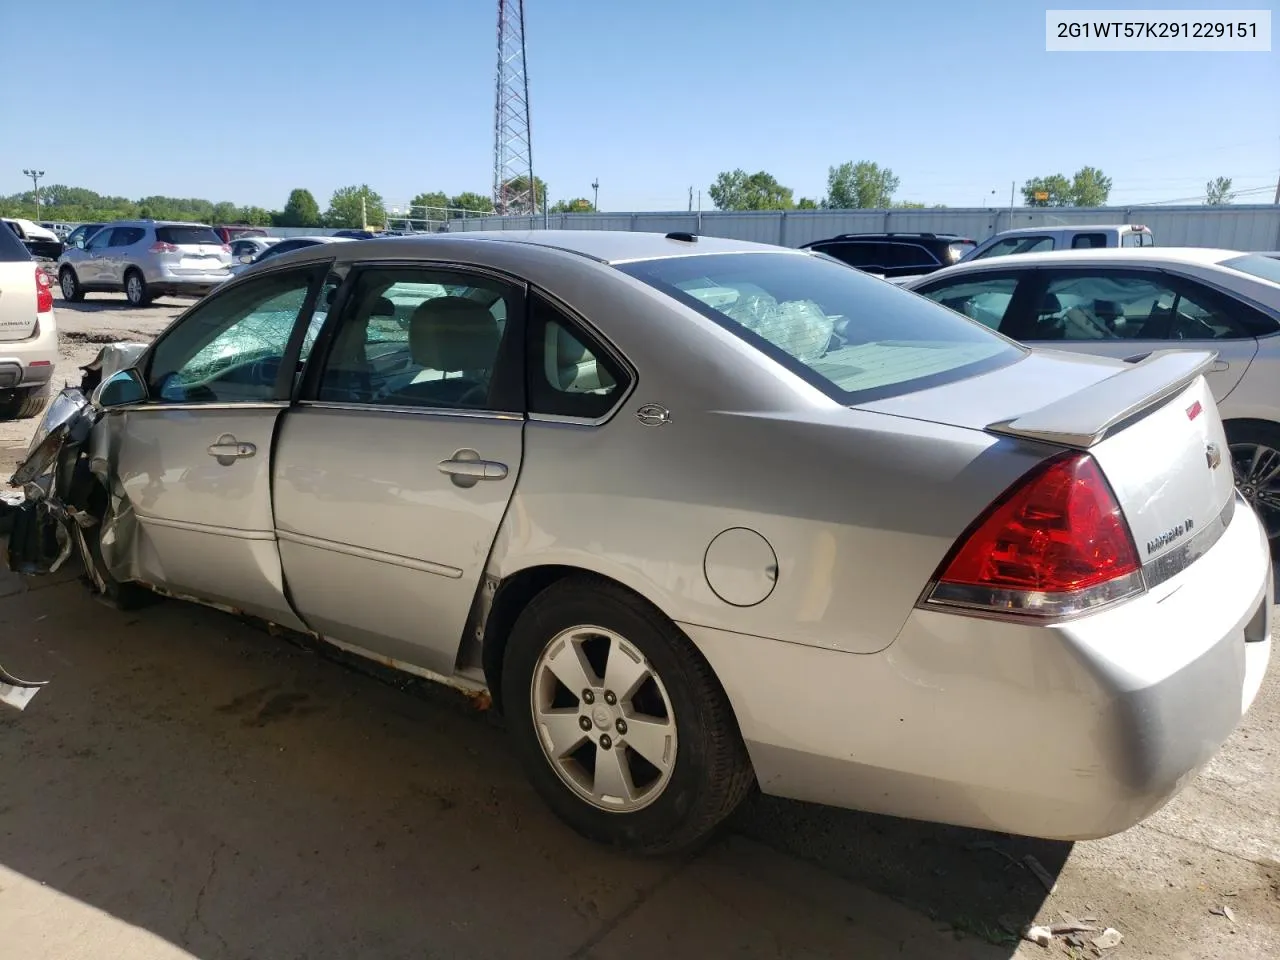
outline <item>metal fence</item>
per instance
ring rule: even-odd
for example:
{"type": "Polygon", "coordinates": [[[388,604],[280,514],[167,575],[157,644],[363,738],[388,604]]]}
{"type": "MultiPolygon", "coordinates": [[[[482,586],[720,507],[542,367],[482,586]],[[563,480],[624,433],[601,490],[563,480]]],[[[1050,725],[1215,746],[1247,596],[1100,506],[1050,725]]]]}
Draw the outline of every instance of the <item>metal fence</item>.
{"type": "Polygon", "coordinates": [[[1158,245],[1214,247],[1243,250],[1280,250],[1280,205],[1225,205],[1218,207],[1200,205],[1175,207],[1031,208],[982,209],[978,208],[790,211],[558,214],[518,217],[482,217],[449,221],[447,228],[450,232],[477,230],[593,229],[667,233],[677,231],[797,247],[809,242],[843,233],[874,232],[919,232],[956,233],[980,240],[1011,227],[1122,223],[1143,224],[1151,228],[1158,245]]]}

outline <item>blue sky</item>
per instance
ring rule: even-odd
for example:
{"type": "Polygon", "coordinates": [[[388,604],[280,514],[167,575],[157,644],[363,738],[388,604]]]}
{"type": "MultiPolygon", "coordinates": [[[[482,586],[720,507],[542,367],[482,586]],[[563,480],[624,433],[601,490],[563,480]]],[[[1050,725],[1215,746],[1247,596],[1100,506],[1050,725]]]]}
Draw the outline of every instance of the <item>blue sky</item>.
{"type": "MultiPolygon", "coordinates": [[[[837,0],[526,0],[535,173],[548,183],[552,200],[589,195],[598,176],[602,210],[684,209],[690,185],[703,192],[722,169],[768,170],[800,196],[821,197],[829,164],[864,158],[890,166],[902,181],[897,198],[969,207],[991,196],[1007,205],[1010,182],[1093,164],[1114,178],[1113,203],[1146,202],[1198,196],[1211,176],[1232,176],[1238,189],[1273,183],[1280,172],[1280,52],[1240,54],[1045,53],[1044,10],[1072,5],[1024,0],[852,2],[837,0]]],[[[27,39],[4,44],[9,94],[0,99],[0,195],[28,188],[20,170],[31,164],[47,170],[46,182],[85,186],[105,194],[194,196],[279,208],[295,185],[309,187],[323,206],[335,187],[365,181],[391,202],[428,190],[489,192],[492,176],[496,0],[219,0],[212,2],[60,0],[48,31],[32,31],[34,7],[16,2],[0,4],[0,37],[27,39]]],[[[1263,7],[1261,0],[1162,2],[1162,8],[1263,7]]],[[[1140,4],[1092,1],[1074,7],[1127,8],[1140,4]]]]}

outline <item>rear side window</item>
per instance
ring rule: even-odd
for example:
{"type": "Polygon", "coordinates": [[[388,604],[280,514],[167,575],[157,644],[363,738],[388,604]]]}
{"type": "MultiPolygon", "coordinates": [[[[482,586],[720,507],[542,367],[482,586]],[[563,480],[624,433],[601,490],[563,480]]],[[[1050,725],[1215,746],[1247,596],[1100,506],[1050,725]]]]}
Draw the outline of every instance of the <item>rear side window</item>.
{"type": "Polygon", "coordinates": [[[618,269],[647,283],[706,316],[840,403],[855,403],[904,394],[958,380],[1017,362],[1025,350],[947,309],[890,284],[818,257],[780,253],[761,253],[672,258],[621,265],[618,269]]]}
{"type": "Polygon", "coordinates": [[[175,245],[194,245],[207,244],[220,245],[224,242],[212,228],[196,226],[164,226],[156,228],[156,236],[159,241],[175,245]]]}
{"type": "Polygon", "coordinates": [[[1082,233],[1074,236],[1072,240],[1072,248],[1078,249],[1103,248],[1107,247],[1107,238],[1105,234],[1101,233],[1082,233]]]}
{"type": "Polygon", "coordinates": [[[33,260],[31,254],[6,221],[0,228],[0,262],[20,262],[33,260]]]}
{"type": "Polygon", "coordinates": [[[533,294],[530,304],[530,324],[528,338],[528,404],[530,413],[595,420],[607,415],[625,392],[630,379],[629,374],[597,343],[564,313],[542,296],[533,294]]]}

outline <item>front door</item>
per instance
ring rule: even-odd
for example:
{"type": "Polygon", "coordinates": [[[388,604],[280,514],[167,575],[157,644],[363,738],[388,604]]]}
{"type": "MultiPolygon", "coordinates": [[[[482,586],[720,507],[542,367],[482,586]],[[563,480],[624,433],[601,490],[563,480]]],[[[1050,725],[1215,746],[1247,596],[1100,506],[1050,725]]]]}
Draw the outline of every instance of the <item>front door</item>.
{"type": "Polygon", "coordinates": [[[1135,361],[1157,350],[1175,348],[1214,350],[1219,354],[1206,379],[1219,405],[1236,386],[1258,350],[1258,344],[1248,320],[1248,308],[1190,278],[1161,271],[1093,266],[1043,271],[1043,292],[1022,319],[1022,331],[1002,331],[1029,344],[1135,361]]]}
{"type": "Polygon", "coordinates": [[[101,265],[100,279],[96,282],[122,287],[124,282],[123,276],[126,265],[126,255],[132,247],[144,239],[146,232],[142,227],[127,226],[114,228],[101,265]]]}
{"type": "Polygon", "coordinates": [[[186,314],[159,339],[142,366],[150,397],[143,404],[109,411],[115,473],[138,522],[132,560],[134,577],[174,593],[241,610],[296,629],[304,629],[285,598],[272,516],[270,459],[278,419],[287,407],[303,331],[324,274],[324,267],[306,267],[264,275],[211,297],[186,314]]]}
{"type": "Polygon", "coordinates": [[[108,248],[113,234],[126,228],[104,227],[95,233],[86,244],[83,255],[74,260],[73,264],[82,285],[94,285],[106,283],[108,248]]]}
{"type": "Polygon", "coordinates": [[[298,406],[285,416],[277,446],[273,480],[275,524],[285,576],[295,608],[310,627],[332,639],[386,657],[451,675],[473,600],[520,470],[523,440],[522,289],[509,281],[454,268],[378,265],[356,271],[308,369],[298,406]]]}

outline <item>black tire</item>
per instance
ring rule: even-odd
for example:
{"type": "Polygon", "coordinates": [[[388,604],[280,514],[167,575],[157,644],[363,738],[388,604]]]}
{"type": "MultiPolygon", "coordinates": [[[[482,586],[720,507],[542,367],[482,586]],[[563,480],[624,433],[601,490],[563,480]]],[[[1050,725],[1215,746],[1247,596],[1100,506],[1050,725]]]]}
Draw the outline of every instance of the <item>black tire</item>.
{"type": "Polygon", "coordinates": [[[585,575],[558,581],[535,598],[520,615],[510,635],[504,659],[502,681],[504,710],[515,748],[534,787],[559,818],[586,838],[637,853],[652,855],[686,852],[707,841],[748,795],[755,783],[751,764],[726,695],[712,671],[690,640],[672,623],[642,599],[611,582],[585,575]],[[532,693],[535,667],[547,645],[563,631],[578,625],[592,625],[619,633],[644,657],[662,680],[673,709],[678,747],[669,780],[654,801],[633,812],[614,812],[591,805],[567,786],[543,751],[533,718],[532,693]]]}
{"type": "MultiPolygon", "coordinates": [[[[103,581],[104,588],[100,593],[92,577],[86,572],[86,578],[98,599],[108,606],[123,611],[132,611],[159,603],[164,598],[147,588],[135,583],[117,581],[108,571],[100,548],[101,523],[85,530],[85,539],[96,568],[103,581]]],[[[88,505],[89,512],[100,519],[105,513],[108,493],[97,480],[89,480],[94,486],[88,505]]]]}
{"type": "MultiPolygon", "coordinates": [[[[1280,425],[1263,421],[1228,421],[1224,426],[1231,455],[1231,465],[1236,477],[1237,488],[1244,497],[1250,501],[1267,531],[1272,548],[1280,548],[1280,512],[1257,502],[1256,494],[1246,482],[1241,482],[1241,475],[1236,463],[1236,457],[1242,447],[1265,447],[1280,453],[1280,425]]],[[[1280,484],[1267,483],[1273,493],[1280,491],[1280,484]]]]}
{"type": "Polygon", "coordinates": [[[139,270],[132,268],[125,272],[124,279],[124,286],[126,297],[131,306],[139,308],[149,305],[154,297],[150,291],[143,275],[139,270]]]}
{"type": "Polygon", "coordinates": [[[0,398],[0,419],[4,421],[26,419],[39,415],[44,409],[50,399],[50,388],[46,385],[41,387],[15,390],[0,398]]]}
{"type": "Polygon", "coordinates": [[[74,269],[69,266],[64,266],[60,271],[58,277],[62,299],[67,302],[76,303],[84,300],[85,293],[79,281],[74,269]]]}

